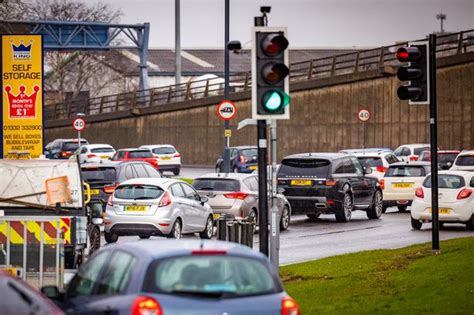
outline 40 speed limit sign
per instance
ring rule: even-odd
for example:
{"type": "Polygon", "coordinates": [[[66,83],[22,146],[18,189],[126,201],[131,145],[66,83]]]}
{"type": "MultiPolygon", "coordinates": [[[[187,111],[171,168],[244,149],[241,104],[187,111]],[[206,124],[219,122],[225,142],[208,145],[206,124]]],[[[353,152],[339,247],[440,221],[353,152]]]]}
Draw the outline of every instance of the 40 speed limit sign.
{"type": "Polygon", "coordinates": [[[75,118],[73,122],[73,128],[77,131],[79,132],[85,129],[86,123],[84,119],[80,118],[75,118]]]}
{"type": "Polygon", "coordinates": [[[371,115],[369,111],[366,109],[360,109],[357,114],[357,118],[362,122],[366,122],[370,119],[371,115]]]}

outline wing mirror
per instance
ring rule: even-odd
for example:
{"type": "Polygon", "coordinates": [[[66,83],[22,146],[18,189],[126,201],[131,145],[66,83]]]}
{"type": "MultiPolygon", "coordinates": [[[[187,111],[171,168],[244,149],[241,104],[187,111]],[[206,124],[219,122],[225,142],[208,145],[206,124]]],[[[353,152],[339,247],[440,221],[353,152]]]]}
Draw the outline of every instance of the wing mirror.
{"type": "Polygon", "coordinates": [[[208,203],[208,199],[209,200],[207,196],[200,196],[200,200],[202,205],[204,205],[207,201],[208,203]]]}
{"type": "Polygon", "coordinates": [[[59,300],[63,299],[64,295],[64,294],[60,292],[57,286],[45,286],[41,288],[41,292],[47,297],[52,300],[59,300]]]}
{"type": "Polygon", "coordinates": [[[372,168],[368,167],[367,167],[365,168],[364,169],[364,173],[365,175],[369,175],[373,173],[373,172],[372,168]]]}

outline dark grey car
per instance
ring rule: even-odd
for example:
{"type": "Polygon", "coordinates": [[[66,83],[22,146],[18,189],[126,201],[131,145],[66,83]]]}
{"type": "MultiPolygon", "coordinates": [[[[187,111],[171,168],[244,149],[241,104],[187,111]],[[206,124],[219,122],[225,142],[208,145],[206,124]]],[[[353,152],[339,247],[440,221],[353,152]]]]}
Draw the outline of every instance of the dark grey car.
{"type": "Polygon", "coordinates": [[[263,315],[300,314],[298,305],[285,291],[279,277],[278,269],[273,266],[265,256],[241,245],[226,242],[190,240],[146,240],[108,246],[100,250],[80,268],[69,284],[65,293],[61,295],[54,286],[41,289],[45,294],[56,301],[67,313],[82,314],[140,314],[148,311],[149,314],[167,314],[220,315],[224,314],[241,315],[256,314],[263,315]]]}

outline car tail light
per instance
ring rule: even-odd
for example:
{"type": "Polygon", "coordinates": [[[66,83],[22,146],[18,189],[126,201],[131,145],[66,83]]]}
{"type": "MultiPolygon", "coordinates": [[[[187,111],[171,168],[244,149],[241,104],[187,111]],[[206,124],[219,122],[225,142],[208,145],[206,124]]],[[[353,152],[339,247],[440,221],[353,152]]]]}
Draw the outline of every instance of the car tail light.
{"type": "Polygon", "coordinates": [[[385,188],[385,183],[384,179],[380,179],[379,182],[379,184],[382,190],[386,189],[385,188]]]}
{"type": "Polygon", "coordinates": [[[227,253],[227,251],[223,250],[194,250],[190,253],[193,255],[226,255],[227,253]]]}
{"type": "Polygon", "coordinates": [[[466,189],[463,189],[458,193],[457,198],[459,200],[469,198],[472,194],[472,189],[464,188],[466,189]]]}
{"type": "Polygon", "coordinates": [[[72,155],[72,152],[65,151],[61,151],[60,154],[61,157],[67,157],[72,155]]]}
{"type": "Polygon", "coordinates": [[[409,157],[409,161],[417,161],[418,157],[418,155],[413,155],[409,157]]]}
{"type": "Polygon", "coordinates": [[[107,186],[103,186],[105,187],[103,189],[105,193],[109,194],[113,193],[118,185],[119,184],[114,184],[116,185],[107,186]]]}
{"type": "Polygon", "coordinates": [[[88,153],[87,158],[92,158],[97,156],[94,154],[89,154],[88,153]]]}
{"type": "Polygon", "coordinates": [[[326,186],[336,186],[337,184],[338,183],[334,180],[326,180],[325,185],[326,186]]]}
{"type": "Polygon", "coordinates": [[[138,296],[134,301],[132,305],[131,312],[132,315],[163,315],[163,313],[160,304],[154,299],[150,297],[144,296],[138,296]]]}
{"type": "Polygon", "coordinates": [[[297,302],[292,298],[288,296],[282,299],[282,315],[300,315],[300,308],[297,302]]]}
{"type": "Polygon", "coordinates": [[[248,195],[248,194],[241,192],[234,192],[230,193],[224,194],[224,197],[229,199],[233,199],[244,200],[248,195]]]}
{"type": "Polygon", "coordinates": [[[158,207],[164,207],[168,206],[172,203],[169,192],[165,192],[165,193],[159,203],[158,207]]]}
{"type": "Polygon", "coordinates": [[[415,193],[416,197],[420,198],[424,198],[424,192],[422,188],[420,187],[416,189],[415,193]]]}
{"type": "Polygon", "coordinates": [[[108,199],[107,204],[109,206],[113,206],[113,195],[110,195],[108,199]]]}
{"type": "Polygon", "coordinates": [[[385,173],[385,172],[387,168],[383,166],[377,166],[376,169],[377,172],[385,173]]]}
{"type": "Polygon", "coordinates": [[[181,157],[181,154],[178,153],[173,156],[173,157],[177,158],[181,157]]]}
{"type": "Polygon", "coordinates": [[[333,206],[335,202],[333,199],[327,199],[327,203],[329,206],[333,206]]]}

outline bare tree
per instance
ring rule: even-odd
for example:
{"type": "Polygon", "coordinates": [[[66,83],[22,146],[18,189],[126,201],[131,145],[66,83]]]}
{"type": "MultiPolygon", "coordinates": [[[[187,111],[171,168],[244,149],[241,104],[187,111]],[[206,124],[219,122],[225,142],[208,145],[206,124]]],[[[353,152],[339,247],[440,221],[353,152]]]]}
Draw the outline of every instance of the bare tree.
{"type": "Polygon", "coordinates": [[[28,13],[28,6],[23,2],[25,1],[17,0],[4,0],[0,2],[0,20],[6,20],[4,21],[13,20],[20,20],[25,19],[28,13]]]}

